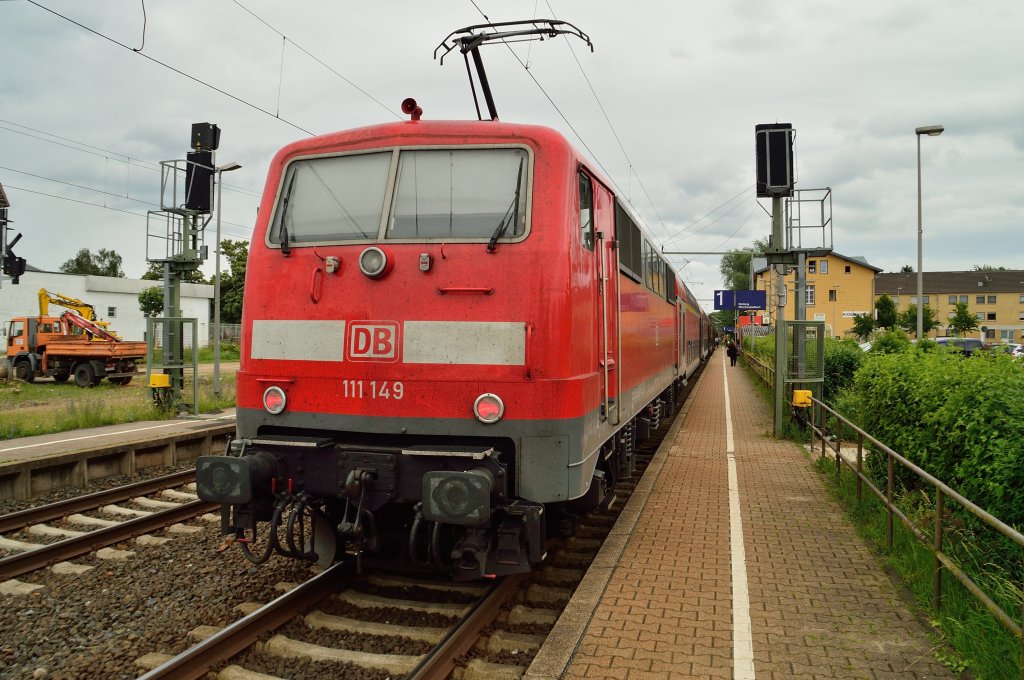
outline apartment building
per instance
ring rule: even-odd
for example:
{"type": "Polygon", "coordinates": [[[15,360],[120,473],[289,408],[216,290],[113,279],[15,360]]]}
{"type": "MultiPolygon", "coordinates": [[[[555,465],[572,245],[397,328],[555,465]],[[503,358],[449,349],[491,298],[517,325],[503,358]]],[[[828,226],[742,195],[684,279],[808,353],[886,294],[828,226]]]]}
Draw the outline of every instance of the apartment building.
{"type": "MultiPolygon", "coordinates": [[[[1003,270],[999,271],[923,272],[923,304],[934,310],[938,326],[929,335],[933,337],[949,335],[945,322],[954,315],[957,302],[967,303],[969,311],[978,319],[979,335],[989,342],[1024,342],[1024,270],[1003,270]]],[[[874,300],[886,294],[895,302],[897,311],[905,311],[910,304],[917,304],[917,277],[916,273],[878,273],[874,283],[874,300]]]]}
{"type": "MultiPolygon", "coordinates": [[[[852,329],[854,317],[860,314],[874,314],[875,278],[883,270],[870,264],[861,256],[847,256],[834,252],[824,256],[808,256],[804,264],[805,282],[803,298],[805,305],[805,319],[809,321],[825,321],[826,331],[833,337],[842,337],[852,329]]],[[[753,258],[755,290],[768,290],[769,305],[773,304],[775,292],[775,277],[763,258],[753,258]]],[[[795,320],[797,304],[796,268],[792,267],[784,279],[786,294],[785,319],[795,320]]]]}

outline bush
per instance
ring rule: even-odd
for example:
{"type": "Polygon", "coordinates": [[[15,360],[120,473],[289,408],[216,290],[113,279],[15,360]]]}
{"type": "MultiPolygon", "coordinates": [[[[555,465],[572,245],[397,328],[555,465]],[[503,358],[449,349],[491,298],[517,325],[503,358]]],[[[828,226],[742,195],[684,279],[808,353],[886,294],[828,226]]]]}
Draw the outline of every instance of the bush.
{"type": "Polygon", "coordinates": [[[829,338],[825,340],[824,355],[824,373],[823,400],[833,407],[839,393],[851,385],[857,371],[864,361],[864,353],[854,339],[837,340],[829,338]]]}
{"type": "MultiPolygon", "coordinates": [[[[899,354],[875,352],[876,342],[849,389],[838,400],[838,409],[879,440],[1010,525],[1024,524],[1024,503],[1019,502],[1024,482],[1024,364],[1004,355],[965,358],[957,353],[916,351],[899,354]]],[[[885,456],[869,456],[869,467],[878,481],[885,480],[885,456]]],[[[910,475],[900,475],[910,489],[918,485],[910,475]]]]}
{"type": "Polygon", "coordinates": [[[913,347],[906,333],[898,329],[894,329],[886,332],[873,341],[870,352],[877,354],[887,354],[902,353],[911,351],[913,347]]]}

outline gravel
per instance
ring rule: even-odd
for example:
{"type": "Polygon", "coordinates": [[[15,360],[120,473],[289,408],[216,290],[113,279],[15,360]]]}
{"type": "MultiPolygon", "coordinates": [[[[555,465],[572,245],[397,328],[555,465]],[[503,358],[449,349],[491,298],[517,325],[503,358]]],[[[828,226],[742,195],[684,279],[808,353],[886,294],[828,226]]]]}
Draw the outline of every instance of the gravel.
{"type": "Polygon", "coordinates": [[[51,680],[136,678],[142,671],[133,665],[136,659],[150,652],[178,653],[190,646],[186,632],[199,625],[224,626],[242,616],[232,608],[244,601],[266,602],[278,595],[273,586],[280,581],[302,582],[312,575],[306,564],[278,558],[259,568],[246,562],[237,548],[218,555],[214,549],[221,543],[217,526],[207,525],[202,533],[176,537],[162,546],[142,547],[133,543],[116,546],[137,552],[124,562],[106,562],[91,556],[75,561],[97,567],[81,576],[58,576],[47,570],[25,575],[21,580],[47,586],[27,596],[0,596],[0,678],[28,678],[43,669],[51,680]]]}

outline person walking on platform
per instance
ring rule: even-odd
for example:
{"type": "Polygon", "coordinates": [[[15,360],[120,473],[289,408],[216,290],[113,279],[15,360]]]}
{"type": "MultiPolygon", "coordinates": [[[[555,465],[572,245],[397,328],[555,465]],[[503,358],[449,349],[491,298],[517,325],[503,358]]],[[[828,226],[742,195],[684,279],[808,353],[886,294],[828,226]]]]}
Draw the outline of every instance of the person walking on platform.
{"type": "Polygon", "coordinates": [[[733,340],[728,343],[727,354],[730,360],[730,365],[735,367],[738,354],[738,350],[737,346],[733,340]]]}

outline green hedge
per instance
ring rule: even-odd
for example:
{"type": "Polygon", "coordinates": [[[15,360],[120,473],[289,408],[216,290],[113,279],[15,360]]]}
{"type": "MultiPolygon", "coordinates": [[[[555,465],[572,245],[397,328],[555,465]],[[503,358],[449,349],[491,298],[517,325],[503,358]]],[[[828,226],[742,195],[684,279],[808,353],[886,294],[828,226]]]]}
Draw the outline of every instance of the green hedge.
{"type": "Polygon", "coordinates": [[[865,354],[856,341],[852,339],[838,340],[829,338],[825,340],[824,353],[824,374],[823,401],[834,406],[840,392],[852,385],[856,373],[864,361],[865,354]]]}
{"type": "MultiPolygon", "coordinates": [[[[869,353],[849,388],[837,400],[837,409],[879,440],[1007,523],[1019,526],[1024,525],[1024,407],[1024,364],[1002,353],[965,358],[957,352],[911,350],[903,353],[869,353]]],[[[884,479],[884,456],[871,456],[868,461],[877,478],[884,479]]],[[[910,476],[900,475],[905,484],[913,486],[910,476]]]]}

